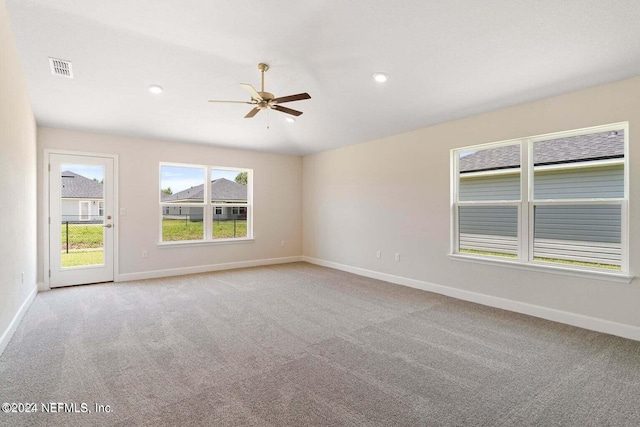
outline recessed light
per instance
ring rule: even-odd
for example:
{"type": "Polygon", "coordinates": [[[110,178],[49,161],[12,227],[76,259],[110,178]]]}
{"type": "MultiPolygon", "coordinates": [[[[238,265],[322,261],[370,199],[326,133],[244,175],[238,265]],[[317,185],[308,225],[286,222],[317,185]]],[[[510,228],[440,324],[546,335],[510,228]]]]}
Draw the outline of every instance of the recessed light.
{"type": "Polygon", "coordinates": [[[373,74],[373,76],[374,80],[379,83],[383,83],[387,81],[389,79],[389,75],[385,73],[381,72],[377,72],[373,74]]]}
{"type": "Polygon", "coordinates": [[[148,88],[149,92],[153,93],[154,94],[159,94],[163,92],[163,88],[161,86],[157,85],[150,85],[148,88]]]}
{"type": "Polygon", "coordinates": [[[294,123],[296,121],[295,118],[291,117],[285,117],[285,120],[290,123],[294,123]]]}

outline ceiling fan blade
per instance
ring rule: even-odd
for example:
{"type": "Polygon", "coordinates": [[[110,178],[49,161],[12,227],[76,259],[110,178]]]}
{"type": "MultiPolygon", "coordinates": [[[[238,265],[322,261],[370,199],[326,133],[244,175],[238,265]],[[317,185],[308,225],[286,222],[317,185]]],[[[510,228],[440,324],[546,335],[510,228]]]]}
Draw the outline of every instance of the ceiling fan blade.
{"type": "Polygon", "coordinates": [[[271,108],[278,111],[288,114],[296,116],[303,114],[302,112],[278,105],[273,105],[271,108]]]}
{"type": "Polygon", "coordinates": [[[255,116],[260,110],[260,108],[256,107],[255,107],[243,118],[251,118],[255,116]]]}
{"type": "Polygon", "coordinates": [[[244,83],[240,83],[241,87],[242,87],[247,91],[250,93],[252,99],[260,101],[264,100],[263,99],[261,95],[260,95],[252,85],[244,83]]]}
{"type": "Polygon", "coordinates": [[[218,100],[208,100],[208,102],[217,103],[231,103],[250,104],[254,104],[253,102],[245,101],[236,101],[218,100]]]}
{"type": "Polygon", "coordinates": [[[307,93],[301,93],[299,94],[281,97],[273,99],[273,101],[278,103],[280,104],[282,103],[295,101],[309,99],[311,98],[309,94],[307,93]]]}

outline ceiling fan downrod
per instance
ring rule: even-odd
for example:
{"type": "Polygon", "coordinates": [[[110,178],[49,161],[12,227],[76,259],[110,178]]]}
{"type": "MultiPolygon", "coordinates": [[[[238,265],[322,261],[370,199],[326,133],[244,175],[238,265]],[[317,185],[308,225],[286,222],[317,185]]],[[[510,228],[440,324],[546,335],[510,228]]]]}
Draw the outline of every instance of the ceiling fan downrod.
{"type": "Polygon", "coordinates": [[[267,64],[263,63],[259,63],[258,66],[258,68],[261,72],[261,92],[265,92],[264,87],[264,82],[265,72],[268,71],[269,67],[267,64]]]}

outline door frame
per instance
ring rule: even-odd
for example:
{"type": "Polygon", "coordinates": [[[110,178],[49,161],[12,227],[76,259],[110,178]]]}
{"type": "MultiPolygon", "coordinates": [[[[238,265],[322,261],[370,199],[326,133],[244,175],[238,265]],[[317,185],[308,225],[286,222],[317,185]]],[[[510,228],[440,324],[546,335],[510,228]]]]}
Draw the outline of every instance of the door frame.
{"type": "Polygon", "coordinates": [[[42,169],[43,181],[42,201],[43,205],[42,227],[43,247],[43,281],[45,290],[50,290],[50,243],[50,186],[49,172],[50,158],[51,154],[66,155],[72,155],[94,157],[103,157],[112,159],[113,163],[113,224],[114,228],[113,243],[113,274],[114,282],[119,282],[119,259],[118,255],[119,247],[119,208],[118,203],[119,199],[118,168],[118,155],[110,153],[103,153],[56,149],[52,148],[45,148],[43,151],[42,169]]]}

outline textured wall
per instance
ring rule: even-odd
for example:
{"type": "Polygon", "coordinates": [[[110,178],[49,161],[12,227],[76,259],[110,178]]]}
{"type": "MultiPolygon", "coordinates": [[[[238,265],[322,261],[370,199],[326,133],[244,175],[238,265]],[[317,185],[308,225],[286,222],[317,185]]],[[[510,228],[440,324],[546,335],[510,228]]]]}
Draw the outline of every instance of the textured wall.
{"type": "Polygon", "coordinates": [[[640,272],[640,185],[640,82],[640,78],[634,78],[446,123],[391,137],[308,156],[303,159],[304,256],[326,261],[509,300],[636,326],[640,326],[640,283],[637,279],[627,284],[459,261],[449,257],[450,247],[450,150],[471,145],[626,121],[630,122],[630,266],[632,274],[640,272]],[[395,252],[401,253],[400,262],[393,261],[395,252]],[[376,258],[376,250],[382,251],[382,258],[376,258]]]}
{"type": "MultiPolygon", "coordinates": [[[[119,273],[123,275],[219,264],[295,256],[300,256],[302,251],[301,183],[302,177],[302,161],[300,157],[219,148],[208,146],[48,128],[40,127],[38,131],[38,155],[42,158],[45,149],[56,149],[115,154],[119,156],[119,176],[118,203],[120,209],[126,209],[126,215],[118,216],[119,254],[119,273]],[[169,162],[247,168],[254,169],[254,242],[183,247],[159,247],[159,165],[160,161],[169,162]],[[140,255],[144,249],[148,252],[148,257],[143,259],[140,255]],[[285,247],[279,246],[284,239],[285,247]]],[[[38,239],[39,269],[39,279],[42,280],[43,244],[47,237],[41,232],[38,239]]],[[[41,188],[38,197],[39,219],[43,220],[46,210],[41,188]]],[[[42,167],[37,171],[42,175],[42,167]]]]}
{"type": "MultiPolygon", "coordinates": [[[[34,288],[36,281],[36,132],[35,121],[29,105],[28,95],[10,26],[4,0],[0,0],[0,200],[4,201],[0,216],[0,338],[6,333],[12,321],[34,288]]],[[[4,343],[0,339],[0,352],[4,343]]]]}

